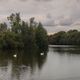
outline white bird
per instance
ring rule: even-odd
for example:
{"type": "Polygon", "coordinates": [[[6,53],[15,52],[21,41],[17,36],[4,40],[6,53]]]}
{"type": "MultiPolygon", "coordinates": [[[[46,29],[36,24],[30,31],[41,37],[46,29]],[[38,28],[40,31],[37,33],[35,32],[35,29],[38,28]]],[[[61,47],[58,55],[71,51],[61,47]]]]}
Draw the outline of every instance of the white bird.
{"type": "Polygon", "coordinates": [[[15,55],[14,53],[13,57],[17,57],[16,53],[15,55]]]}
{"type": "Polygon", "coordinates": [[[41,53],[41,55],[44,55],[44,53],[41,53]]]}

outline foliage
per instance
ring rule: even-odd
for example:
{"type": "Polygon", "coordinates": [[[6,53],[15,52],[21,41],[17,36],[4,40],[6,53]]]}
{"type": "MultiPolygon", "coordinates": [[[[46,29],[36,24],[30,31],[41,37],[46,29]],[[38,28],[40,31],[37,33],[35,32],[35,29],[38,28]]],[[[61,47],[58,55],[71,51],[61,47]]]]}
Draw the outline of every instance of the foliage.
{"type": "Polygon", "coordinates": [[[36,48],[41,50],[42,53],[44,51],[47,50],[48,46],[47,32],[46,31],[43,27],[41,23],[38,23],[34,21],[34,17],[32,18],[30,18],[29,22],[22,21],[20,17],[20,13],[13,14],[13,13],[8,17],[6,18],[9,20],[10,24],[9,29],[6,23],[1,23],[0,26],[0,48],[11,49],[21,49],[25,48],[28,49],[36,47],[36,48]]]}
{"type": "Polygon", "coordinates": [[[47,33],[45,29],[43,27],[41,23],[39,23],[37,28],[36,29],[36,41],[38,48],[42,50],[43,51],[47,50],[48,48],[47,44],[48,45],[47,37],[47,33]]]}
{"type": "Polygon", "coordinates": [[[80,31],[74,30],[70,30],[66,32],[62,31],[59,32],[49,36],[48,37],[49,44],[62,45],[80,45],[80,31]]]}

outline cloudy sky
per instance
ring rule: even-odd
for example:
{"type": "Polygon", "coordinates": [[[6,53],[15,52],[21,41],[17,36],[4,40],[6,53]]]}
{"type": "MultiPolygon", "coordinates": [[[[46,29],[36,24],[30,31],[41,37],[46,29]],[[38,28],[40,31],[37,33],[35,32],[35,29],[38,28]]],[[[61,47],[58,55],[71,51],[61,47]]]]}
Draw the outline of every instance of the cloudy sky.
{"type": "Polygon", "coordinates": [[[47,29],[48,32],[51,33],[63,30],[76,29],[80,30],[80,0],[0,0],[0,21],[6,20],[6,17],[10,15],[11,13],[20,12],[21,14],[22,19],[26,20],[30,18],[31,17],[35,17],[36,19],[37,20],[41,21],[46,29],[47,29]]]}

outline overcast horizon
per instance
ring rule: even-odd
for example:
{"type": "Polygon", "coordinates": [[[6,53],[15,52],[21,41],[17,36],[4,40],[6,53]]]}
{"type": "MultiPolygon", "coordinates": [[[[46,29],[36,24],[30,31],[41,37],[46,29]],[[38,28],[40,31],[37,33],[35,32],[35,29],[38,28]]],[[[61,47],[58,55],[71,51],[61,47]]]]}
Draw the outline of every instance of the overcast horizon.
{"type": "Polygon", "coordinates": [[[2,21],[6,21],[6,17],[10,15],[12,13],[20,12],[21,14],[22,19],[26,20],[30,18],[31,17],[35,17],[35,19],[42,22],[46,29],[47,29],[48,33],[52,33],[64,30],[66,31],[70,29],[76,29],[80,30],[80,0],[0,0],[0,20],[2,21]]]}

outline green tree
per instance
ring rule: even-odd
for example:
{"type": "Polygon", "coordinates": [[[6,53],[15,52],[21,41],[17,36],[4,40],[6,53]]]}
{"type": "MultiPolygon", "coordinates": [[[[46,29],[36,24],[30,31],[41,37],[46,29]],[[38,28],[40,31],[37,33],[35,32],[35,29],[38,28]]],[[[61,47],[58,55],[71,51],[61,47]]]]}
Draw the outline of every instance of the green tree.
{"type": "Polygon", "coordinates": [[[7,31],[7,25],[4,21],[4,23],[0,23],[0,33],[7,31]]]}
{"type": "Polygon", "coordinates": [[[15,13],[17,14],[12,13],[7,19],[9,20],[10,24],[10,28],[8,28],[6,23],[1,23],[0,26],[0,48],[11,49],[21,49],[25,48],[28,49],[32,48],[30,49],[35,49],[35,48],[41,51],[41,52],[45,52],[43,51],[47,50],[48,46],[47,36],[47,32],[43,27],[41,23],[38,23],[34,21],[34,17],[30,18],[29,22],[24,22],[26,21],[21,20],[20,15],[20,13],[15,13]]]}
{"type": "Polygon", "coordinates": [[[11,30],[16,33],[20,33],[21,32],[20,28],[21,24],[20,25],[21,22],[20,13],[13,14],[13,12],[8,18],[8,19],[10,22],[11,26],[11,30]]]}
{"type": "Polygon", "coordinates": [[[36,29],[36,43],[38,47],[38,49],[42,52],[47,50],[48,48],[48,43],[47,32],[43,27],[41,23],[39,23],[37,28],[36,29]]]}
{"type": "Polygon", "coordinates": [[[59,44],[64,45],[80,45],[80,31],[76,30],[70,30],[66,32],[62,31],[55,33],[55,34],[48,37],[49,43],[50,44],[52,44],[61,45],[59,44]]]}

